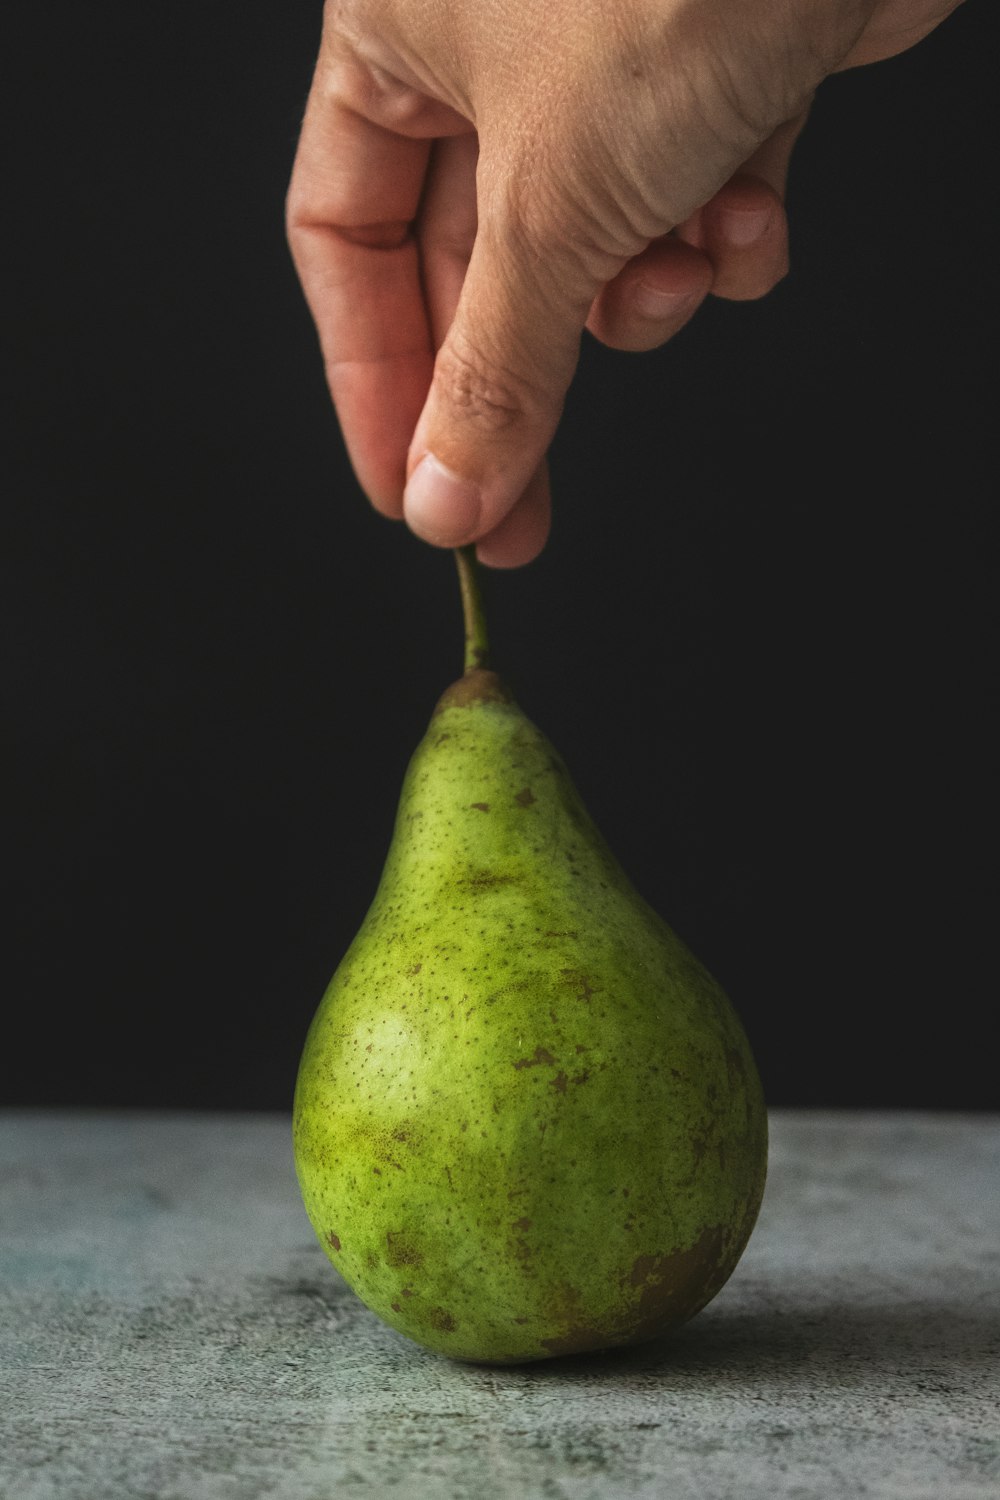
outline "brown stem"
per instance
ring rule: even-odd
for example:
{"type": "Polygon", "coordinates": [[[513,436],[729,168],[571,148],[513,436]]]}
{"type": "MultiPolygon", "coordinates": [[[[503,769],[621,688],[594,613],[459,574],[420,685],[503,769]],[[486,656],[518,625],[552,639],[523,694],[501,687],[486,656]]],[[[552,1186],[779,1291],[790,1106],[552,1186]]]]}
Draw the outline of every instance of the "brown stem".
{"type": "Polygon", "coordinates": [[[490,652],[479,580],[479,573],[474,544],[454,549],[459,576],[465,629],[465,672],[491,667],[490,652]]]}

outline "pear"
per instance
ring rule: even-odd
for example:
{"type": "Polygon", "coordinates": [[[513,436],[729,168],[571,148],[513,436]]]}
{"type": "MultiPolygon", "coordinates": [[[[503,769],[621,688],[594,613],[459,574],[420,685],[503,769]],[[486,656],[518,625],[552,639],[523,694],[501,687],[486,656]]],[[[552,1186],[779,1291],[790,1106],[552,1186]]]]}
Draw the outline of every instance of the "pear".
{"type": "Polygon", "coordinates": [[[474,557],[463,548],[457,553],[466,615],[466,672],[442,696],[407,770],[383,877],[361,928],[335,973],[309,1028],[296,1081],[293,1114],[294,1156],[304,1207],[323,1249],[357,1296],[386,1323],[426,1349],[467,1361],[507,1365],[656,1339],[694,1315],[715,1296],[735,1268],[756,1222],[767,1170],[767,1115],[759,1077],[741,1022],[720,986],[632,885],[583,806],[559,755],[489,666],[474,557]]]}

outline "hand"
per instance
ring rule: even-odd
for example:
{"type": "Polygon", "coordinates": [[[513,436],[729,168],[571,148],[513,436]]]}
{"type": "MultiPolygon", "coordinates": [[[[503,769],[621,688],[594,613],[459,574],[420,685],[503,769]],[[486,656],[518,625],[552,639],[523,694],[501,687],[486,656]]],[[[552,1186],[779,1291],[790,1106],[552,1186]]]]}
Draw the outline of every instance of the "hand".
{"type": "Polygon", "coordinates": [[[329,385],[356,476],[375,507],[436,546],[476,543],[479,559],[492,566],[518,566],[538,555],[548,535],[550,504],[545,456],[578,360],[583,328],[618,350],[652,350],[682,327],[708,293],[741,300],[765,295],[787,270],[788,230],[782,201],[790,155],[818,84],[834,71],[888,57],[922,40],[960,0],[776,0],[757,8],[739,0],[327,0],[321,46],[288,191],[289,244],[320,339],[329,385]]]}

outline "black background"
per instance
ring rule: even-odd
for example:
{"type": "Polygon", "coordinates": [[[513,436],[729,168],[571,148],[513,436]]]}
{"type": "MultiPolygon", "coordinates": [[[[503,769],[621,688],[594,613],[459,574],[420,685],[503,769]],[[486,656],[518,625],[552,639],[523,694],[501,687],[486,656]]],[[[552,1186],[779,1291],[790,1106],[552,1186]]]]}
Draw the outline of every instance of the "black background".
{"type": "MultiPolygon", "coordinates": [[[[282,230],[283,197],[318,39],[320,4],[104,4],[22,6],[16,24],[3,243],[8,364],[2,554],[5,824],[4,1103],[288,1108],[308,1019],[375,890],[406,762],[439,693],[460,670],[461,626],[452,559],[370,512],[350,475],[282,230]]],[[[637,884],[723,982],[745,1021],[772,1104],[995,1108],[1000,1101],[990,1035],[997,1006],[992,609],[996,313],[995,8],[973,0],[903,57],[827,81],[797,152],[789,190],[793,272],[760,304],[710,303],[667,349],[638,358],[587,342],[552,456],[557,513],[551,544],[535,565],[485,579],[494,645],[522,705],[560,747],[593,814],[637,884]]]]}

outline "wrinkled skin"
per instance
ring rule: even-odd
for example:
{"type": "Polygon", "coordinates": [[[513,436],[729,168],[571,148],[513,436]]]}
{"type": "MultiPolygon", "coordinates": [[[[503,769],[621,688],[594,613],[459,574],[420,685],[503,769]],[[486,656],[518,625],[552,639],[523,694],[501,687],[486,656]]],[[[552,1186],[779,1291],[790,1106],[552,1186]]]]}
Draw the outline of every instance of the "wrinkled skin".
{"type": "Polygon", "coordinates": [[[647,0],[330,0],[287,200],[290,246],[321,342],[332,395],[358,479],[374,505],[437,546],[477,543],[480,559],[496,567],[525,564],[545,545],[550,511],[545,457],[576,365],[583,328],[615,348],[639,351],[659,346],[683,325],[709,293],[736,300],[763,296],[787,271],[789,231],[782,202],[790,154],[818,85],[833,72],[893,56],[924,38],[958,5],[956,0],[647,0]]]}
{"type": "Polygon", "coordinates": [[[736,1013],[718,985],[631,885],[588,816],[551,744],[500,691],[494,674],[476,671],[448,691],[409,767],[384,874],[368,915],[318,1008],[303,1051],[294,1105],[294,1152],[304,1204],[321,1246],[361,1299],[391,1326],[431,1350],[465,1360],[508,1364],[650,1340],[690,1318],[717,1293],[734,1269],[755,1223],[766,1175],[768,1119],[754,1060],[736,1013]]]}

